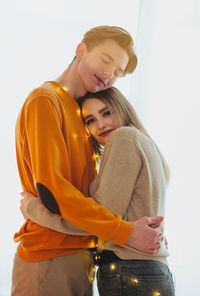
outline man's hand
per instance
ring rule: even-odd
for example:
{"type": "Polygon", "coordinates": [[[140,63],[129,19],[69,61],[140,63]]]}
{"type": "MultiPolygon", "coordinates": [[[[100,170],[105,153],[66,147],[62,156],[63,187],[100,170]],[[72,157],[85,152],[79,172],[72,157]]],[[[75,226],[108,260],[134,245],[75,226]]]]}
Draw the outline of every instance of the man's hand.
{"type": "Polygon", "coordinates": [[[35,198],[35,196],[28,192],[23,192],[21,193],[20,193],[23,198],[21,199],[20,204],[21,202],[20,209],[22,214],[25,220],[28,220],[29,218],[26,213],[26,209],[29,201],[31,200],[29,199],[35,198]]]}
{"type": "Polygon", "coordinates": [[[159,250],[161,241],[163,241],[163,228],[161,224],[162,220],[163,222],[163,217],[159,216],[157,217],[143,217],[134,222],[132,231],[126,243],[129,247],[136,249],[139,251],[152,255],[159,250]]]}

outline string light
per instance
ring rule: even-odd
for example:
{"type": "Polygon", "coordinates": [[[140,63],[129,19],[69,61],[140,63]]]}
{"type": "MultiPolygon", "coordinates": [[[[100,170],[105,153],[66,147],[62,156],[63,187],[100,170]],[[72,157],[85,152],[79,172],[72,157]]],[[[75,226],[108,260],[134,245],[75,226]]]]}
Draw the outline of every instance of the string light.
{"type": "Polygon", "coordinates": [[[153,296],[161,296],[160,292],[156,291],[153,293],[153,296]]]}
{"type": "Polygon", "coordinates": [[[77,113],[80,117],[81,112],[80,109],[77,109],[77,113]]]}
{"type": "Polygon", "coordinates": [[[111,270],[115,270],[116,269],[116,265],[115,264],[111,264],[110,267],[111,270]]]}
{"type": "Polygon", "coordinates": [[[67,92],[68,92],[69,88],[70,87],[64,86],[63,85],[63,89],[67,92]]]}
{"type": "Polygon", "coordinates": [[[77,134],[75,133],[73,133],[73,137],[76,138],[77,138],[77,134]]]}
{"type": "MultiPolygon", "coordinates": [[[[152,296],[162,296],[162,293],[156,290],[154,292],[154,289],[149,285],[141,281],[136,277],[134,277],[124,276],[129,279],[130,279],[133,284],[136,285],[143,285],[147,287],[148,289],[152,291],[152,296]]],[[[89,273],[88,277],[90,282],[92,282],[94,279],[96,271],[96,268],[93,266],[92,266],[89,271],[89,273]]],[[[97,260],[101,258],[101,256],[95,251],[92,253],[95,255],[94,257],[97,263],[99,261],[97,260]]],[[[114,270],[116,269],[116,265],[113,263],[111,263],[110,266],[110,270],[114,270]]],[[[117,277],[120,278],[120,274],[117,274],[117,277]]],[[[98,246],[98,243],[95,244],[98,246]]]]}
{"type": "Polygon", "coordinates": [[[85,128],[88,134],[89,136],[90,134],[90,132],[87,126],[85,124],[85,128]]]}
{"type": "Polygon", "coordinates": [[[95,161],[99,158],[99,155],[97,153],[93,153],[92,159],[95,161]]]}
{"type": "Polygon", "coordinates": [[[137,285],[138,284],[142,284],[149,288],[151,290],[152,290],[153,293],[152,296],[162,296],[162,294],[161,293],[157,291],[153,291],[153,290],[150,286],[143,282],[138,280],[139,279],[135,277],[131,279],[131,282],[137,285]]]}
{"type": "Polygon", "coordinates": [[[133,278],[132,281],[133,282],[136,284],[140,283],[139,282],[137,278],[133,278]]]}
{"type": "Polygon", "coordinates": [[[88,277],[90,283],[92,283],[93,282],[95,278],[96,270],[95,266],[92,265],[89,270],[88,277]]]}
{"type": "Polygon", "coordinates": [[[60,86],[56,86],[55,88],[58,93],[62,92],[61,91],[61,90],[60,86]]]}
{"type": "Polygon", "coordinates": [[[99,155],[97,153],[93,153],[92,158],[92,159],[95,163],[95,172],[98,173],[99,169],[99,161],[98,163],[99,155]]]}

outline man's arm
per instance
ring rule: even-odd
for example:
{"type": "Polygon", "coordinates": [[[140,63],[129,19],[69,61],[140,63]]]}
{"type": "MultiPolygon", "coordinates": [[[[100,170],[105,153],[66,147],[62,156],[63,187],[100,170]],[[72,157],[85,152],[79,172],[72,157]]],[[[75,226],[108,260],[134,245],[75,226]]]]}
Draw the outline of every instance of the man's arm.
{"type": "MultiPolygon", "coordinates": [[[[40,199],[33,196],[32,194],[26,192],[22,194],[23,198],[21,201],[21,205],[20,209],[25,219],[29,219],[34,222],[40,225],[62,233],[73,235],[90,235],[90,233],[78,228],[61,217],[50,212],[43,204],[40,199]]],[[[156,218],[144,217],[134,222],[134,227],[130,237],[126,243],[126,245],[139,250],[147,253],[152,254],[158,249],[160,245],[155,244],[151,249],[149,248],[152,244],[150,240],[152,235],[147,237],[144,228],[148,228],[148,225],[159,224],[161,220],[160,217],[156,218]],[[144,242],[146,245],[146,250],[144,247],[144,242]],[[143,243],[141,248],[141,242],[143,243]]],[[[149,232],[149,229],[146,230],[149,232]]]]}
{"type": "MultiPolygon", "coordinates": [[[[145,251],[151,254],[155,245],[161,236],[159,236],[160,229],[149,229],[148,224],[152,221],[143,220],[144,231],[142,232],[147,239],[148,245],[145,250],[141,249],[136,244],[139,236],[137,229],[139,229],[137,220],[134,224],[134,228],[131,222],[122,221],[120,215],[113,214],[97,203],[91,198],[85,198],[81,192],[70,183],[70,161],[62,131],[62,127],[57,115],[56,108],[48,98],[44,97],[37,98],[28,106],[26,116],[26,127],[30,152],[32,172],[36,186],[40,197],[45,196],[45,189],[48,196],[54,198],[63,218],[76,226],[105,240],[110,240],[118,244],[122,245],[126,242],[131,247],[145,251]]],[[[139,226],[142,226],[139,220],[139,226]]]]}
{"type": "Polygon", "coordinates": [[[127,240],[132,230],[132,223],[123,221],[119,214],[113,214],[93,200],[93,198],[87,198],[74,186],[70,182],[71,177],[70,172],[70,161],[67,147],[62,131],[62,125],[58,118],[58,114],[54,105],[48,97],[38,97],[31,102],[27,108],[26,115],[26,130],[28,139],[31,163],[30,164],[35,185],[42,200],[46,193],[50,200],[55,200],[62,217],[69,222],[86,231],[107,240],[111,240],[121,245],[127,240]]]}
{"type": "Polygon", "coordinates": [[[58,232],[59,232],[72,235],[88,235],[86,236],[91,235],[91,234],[83,230],[68,222],[61,217],[55,214],[54,214],[47,209],[41,201],[39,197],[36,197],[31,194],[27,192],[25,192],[21,193],[23,199],[21,200],[21,204],[20,209],[23,215],[26,220],[30,219],[32,221],[44,227],[49,228],[58,232]]]}

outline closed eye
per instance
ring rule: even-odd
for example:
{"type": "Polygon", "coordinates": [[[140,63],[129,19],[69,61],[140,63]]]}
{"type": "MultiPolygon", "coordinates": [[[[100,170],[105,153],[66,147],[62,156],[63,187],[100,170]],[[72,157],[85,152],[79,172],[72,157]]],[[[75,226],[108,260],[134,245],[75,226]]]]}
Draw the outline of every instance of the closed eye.
{"type": "Polygon", "coordinates": [[[102,58],[100,59],[104,62],[103,63],[107,65],[110,64],[110,63],[111,62],[106,60],[102,58]]]}

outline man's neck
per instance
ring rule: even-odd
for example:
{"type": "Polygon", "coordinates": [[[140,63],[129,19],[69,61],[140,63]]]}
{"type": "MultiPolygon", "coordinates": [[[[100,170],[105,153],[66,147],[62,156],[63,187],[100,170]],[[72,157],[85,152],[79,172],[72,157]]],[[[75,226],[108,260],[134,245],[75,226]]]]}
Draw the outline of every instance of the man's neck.
{"type": "Polygon", "coordinates": [[[87,91],[84,87],[84,86],[78,74],[77,67],[77,63],[75,59],[70,66],[55,80],[56,82],[66,89],[67,89],[67,92],[76,100],[81,97],[85,95],[87,91]]]}

